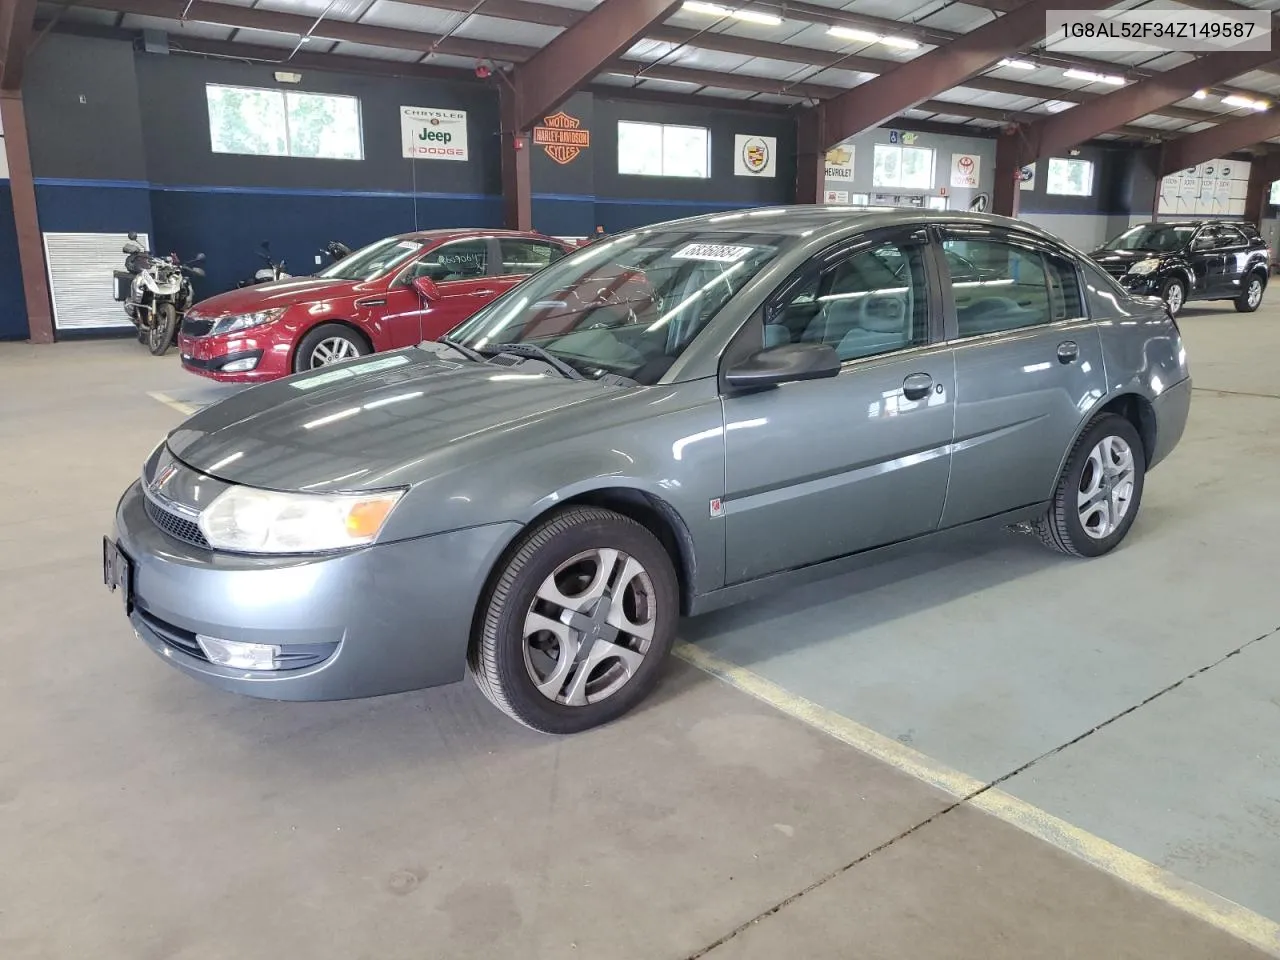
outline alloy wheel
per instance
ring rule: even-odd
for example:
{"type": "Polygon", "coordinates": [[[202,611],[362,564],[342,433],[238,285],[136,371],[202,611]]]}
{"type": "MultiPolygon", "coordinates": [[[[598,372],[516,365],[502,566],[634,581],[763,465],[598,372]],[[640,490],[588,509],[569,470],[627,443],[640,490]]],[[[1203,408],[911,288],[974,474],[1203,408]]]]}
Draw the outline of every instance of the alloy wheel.
{"type": "Polygon", "coordinates": [[[1122,524],[1129,511],[1134,496],[1136,467],[1132,449],[1123,438],[1108,435],[1098,442],[1090,452],[1082,472],[1078,492],[1079,518],[1085,533],[1093,539],[1102,540],[1112,535],[1122,524]]]}
{"type": "Polygon", "coordinates": [[[1168,291],[1166,301],[1169,309],[1171,313],[1176,315],[1182,308],[1184,301],[1184,294],[1180,284],[1173,284],[1168,291]]]}
{"type": "Polygon", "coordinates": [[[615,549],[599,548],[576,555],[560,566],[541,583],[523,621],[523,651],[526,668],[537,689],[548,699],[571,707],[596,703],[616,694],[635,676],[652,644],[656,623],[656,593],[650,575],[634,557],[615,549]]]}
{"type": "Polygon", "coordinates": [[[319,342],[312,351],[310,366],[314,368],[335,363],[360,356],[357,346],[351,341],[342,337],[331,337],[319,342]]]}
{"type": "Polygon", "coordinates": [[[1259,305],[1262,298],[1263,290],[1263,285],[1260,279],[1254,278],[1251,281],[1247,290],[1247,301],[1250,308],[1255,308],[1259,305]]]}

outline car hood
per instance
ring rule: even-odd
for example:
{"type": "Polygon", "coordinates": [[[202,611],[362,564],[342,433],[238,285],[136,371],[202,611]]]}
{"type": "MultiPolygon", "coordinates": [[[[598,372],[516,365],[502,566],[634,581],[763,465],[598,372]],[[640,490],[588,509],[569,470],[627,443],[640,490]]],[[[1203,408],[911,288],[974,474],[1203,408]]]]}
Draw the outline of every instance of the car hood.
{"type": "Polygon", "coordinates": [[[467,442],[501,431],[513,437],[551,414],[628,388],[544,375],[535,364],[510,367],[440,359],[425,351],[410,349],[347,363],[247,389],[197,413],[171,434],[167,442],[174,456],[196,470],[224,481],[277,490],[366,490],[413,484],[467,463],[467,442]]]}
{"type": "Polygon", "coordinates": [[[1118,250],[1100,249],[1090,254],[1091,259],[1099,263],[1122,263],[1129,264],[1149,259],[1162,259],[1171,256],[1171,251],[1118,250]]]}
{"type": "Polygon", "coordinates": [[[194,308],[199,314],[213,318],[279,307],[285,307],[353,293],[359,285],[349,280],[308,277],[299,277],[234,289],[201,301],[194,308]]]}

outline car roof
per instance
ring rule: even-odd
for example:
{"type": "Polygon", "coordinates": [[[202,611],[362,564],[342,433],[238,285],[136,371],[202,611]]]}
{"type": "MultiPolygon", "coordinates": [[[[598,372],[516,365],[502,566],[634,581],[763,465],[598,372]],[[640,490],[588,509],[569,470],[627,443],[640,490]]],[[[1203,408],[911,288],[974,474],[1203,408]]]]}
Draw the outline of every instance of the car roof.
{"type": "Polygon", "coordinates": [[[475,237],[513,237],[529,239],[544,239],[551,240],[555,238],[533,231],[516,231],[503,229],[469,228],[465,229],[452,228],[417,231],[397,235],[397,239],[412,240],[426,243],[457,239],[463,239],[475,237]]]}
{"type": "Polygon", "coordinates": [[[941,211],[915,208],[827,205],[795,205],[770,207],[703,215],[652,225],[644,230],[669,229],[694,230],[710,233],[741,233],[748,227],[751,231],[806,238],[817,234],[832,235],[856,233],[875,229],[928,224],[979,224],[1017,229],[1063,246],[1062,240],[1027,222],[997,215],[962,211],[941,211]]]}

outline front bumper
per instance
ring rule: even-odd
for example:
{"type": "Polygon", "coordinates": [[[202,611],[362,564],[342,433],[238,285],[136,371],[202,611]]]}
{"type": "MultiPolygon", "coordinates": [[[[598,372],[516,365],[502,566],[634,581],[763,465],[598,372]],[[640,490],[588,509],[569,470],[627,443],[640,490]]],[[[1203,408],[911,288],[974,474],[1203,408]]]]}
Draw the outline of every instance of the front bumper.
{"type": "Polygon", "coordinates": [[[181,334],[178,341],[182,365],[189,372],[221,382],[253,383],[278,379],[290,374],[290,343],[279,343],[271,336],[234,335],[197,337],[181,334]],[[253,370],[227,373],[223,368],[232,361],[256,357],[257,363],[253,370]]]}
{"type": "Polygon", "coordinates": [[[276,700],[338,700],[398,693],[462,679],[473,615],[490,568],[520,527],[513,523],[496,524],[406,541],[384,544],[326,557],[251,557],[204,550],[168,536],[148,518],[139,483],[128,488],[117,509],[114,538],[131,565],[132,606],[128,616],[136,633],[156,654],[191,676],[232,692],[276,700]],[[239,642],[277,644],[312,665],[292,670],[255,671],[221,668],[204,659],[193,639],[198,634],[239,642]]]}

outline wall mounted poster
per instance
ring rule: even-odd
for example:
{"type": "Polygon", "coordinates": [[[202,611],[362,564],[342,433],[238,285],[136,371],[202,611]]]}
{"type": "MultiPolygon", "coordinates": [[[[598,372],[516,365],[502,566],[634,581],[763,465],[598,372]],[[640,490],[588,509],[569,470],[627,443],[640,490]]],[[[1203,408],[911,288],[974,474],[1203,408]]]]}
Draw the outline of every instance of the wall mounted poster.
{"type": "Polygon", "coordinates": [[[1033,163],[1028,165],[1021,167],[1019,173],[1019,189],[1025,191],[1031,191],[1035,189],[1036,173],[1036,164],[1033,163]]]}
{"type": "Polygon", "coordinates": [[[974,189],[979,186],[980,164],[982,158],[971,154],[953,154],[951,167],[950,186],[954,188],[965,188],[974,189]]]}
{"type": "Polygon", "coordinates": [[[735,176],[776,177],[777,138],[745,135],[735,135],[735,176]]]}
{"type": "Polygon", "coordinates": [[[469,160],[467,129],[467,115],[465,111],[436,108],[402,106],[401,111],[402,155],[407,158],[464,161],[469,160]]]}
{"type": "Polygon", "coordinates": [[[841,205],[849,203],[849,191],[839,191],[829,190],[825,192],[825,203],[830,204],[841,205]]]}
{"type": "Polygon", "coordinates": [[[851,144],[847,146],[839,146],[827,152],[825,159],[825,175],[826,179],[845,180],[854,180],[854,148],[851,144]]]}

